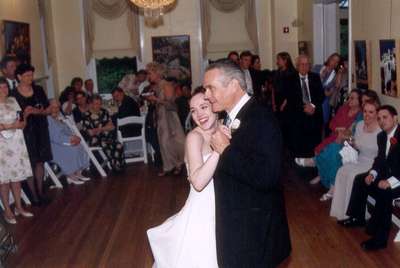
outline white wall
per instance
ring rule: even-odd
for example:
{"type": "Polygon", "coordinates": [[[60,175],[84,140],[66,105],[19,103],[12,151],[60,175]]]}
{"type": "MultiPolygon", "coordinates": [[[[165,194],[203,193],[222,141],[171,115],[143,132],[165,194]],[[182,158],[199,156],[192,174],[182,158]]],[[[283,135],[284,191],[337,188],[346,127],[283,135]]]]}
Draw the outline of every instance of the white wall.
{"type": "MultiPolygon", "coordinates": [[[[380,69],[379,40],[384,39],[400,39],[400,1],[382,0],[378,1],[370,0],[352,0],[352,20],[353,40],[366,40],[371,42],[371,62],[370,66],[372,69],[372,83],[369,87],[377,91],[383,103],[394,105],[400,112],[400,98],[395,98],[387,96],[381,94],[380,77],[380,69]]],[[[397,68],[400,68],[399,56],[397,59],[397,68]]],[[[353,64],[354,62],[354,55],[353,57],[353,64]]]]}

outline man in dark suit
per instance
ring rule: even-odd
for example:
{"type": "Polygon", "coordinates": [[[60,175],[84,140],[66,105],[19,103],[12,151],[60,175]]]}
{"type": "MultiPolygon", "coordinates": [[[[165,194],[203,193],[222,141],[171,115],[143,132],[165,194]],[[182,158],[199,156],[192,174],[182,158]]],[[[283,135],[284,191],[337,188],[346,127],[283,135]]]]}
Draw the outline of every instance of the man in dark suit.
{"type": "MultiPolygon", "coordinates": [[[[132,97],[127,96],[121,88],[118,87],[112,90],[112,95],[113,99],[117,102],[118,106],[118,111],[113,117],[115,125],[116,125],[117,118],[123,118],[131,116],[140,116],[140,111],[139,106],[136,101],[131,98],[132,97]]],[[[123,137],[132,137],[141,135],[141,126],[136,124],[126,125],[121,127],[120,129],[123,137]]]]}
{"type": "Polygon", "coordinates": [[[289,149],[292,153],[294,157],[306,158],[314,156],[314,148],[321,142],[322,136],[323,119],[322,114],[322,104],[324,97],[324,93],[319,75],[310,72],[311,65],[308,57],[304,55],[300,55],[296,60],[297,73],[289,78],[284,83],[285,92],[283,94],[285,100],[283,106],[284,128],[286,131],[285,136],[285,141],[289,149]]]}
{"type": "Polygon", "coordinates": [[[214,150],[220,154],[220,159],[214,175],[216,216],[216,236],[218,263],[219,267],[275,267],[290,255],[291,247],[288,227],[280,177],[282,146],[281,135],[278,124],[271,111],[260,105],[246,93],[246,84],[244,75],[239,66],[227,60],[222,60],[210,65],[206,71],[203,84],[206,90],[206,96],[211,103],[214,112],[227,111],[227,117],[225,123],[231,130],[232,139],[228,138],[220,128],[212,135],[211,144],[214,150]]]}
{"type": "Polygon", "coordinates": [[[395,108],[385,104],[378,109],[378,122],[383,131],[379,133],[377,138],[378,148],[378,154],[374,161],[372,168],[368,173],[357,175],[354,182],[347,214],[350,218],[339,223],[347,227],[361,226],[365,225],[365,213],[367,198],[369,194],[375,199],[376,203],[371,218],[368,223],[367,232],[373,237],[361,244],[362,248],[366,250],[375,250],[387,247],[386,246],[391,225],[392,205],[392,199],[400,197],[400,187],[396,186],[396,182],[400,184],[400,146],[398,143],[400,140],[400,129],[397,119],[397,112],[395,108]]]}

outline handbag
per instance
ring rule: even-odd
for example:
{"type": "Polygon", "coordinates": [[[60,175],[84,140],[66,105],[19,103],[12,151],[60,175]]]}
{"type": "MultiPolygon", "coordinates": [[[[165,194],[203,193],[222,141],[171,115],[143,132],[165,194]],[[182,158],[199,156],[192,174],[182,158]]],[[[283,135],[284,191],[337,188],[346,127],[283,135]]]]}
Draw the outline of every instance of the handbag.
{"type": "Polygon", "coordinates": [[[357,163],[358,159],[358,151],[351,146],[346,140],[343,147],[339,152],[340,156],[341,154],[342,160],[342,164],[351,163],[357,163]]]}

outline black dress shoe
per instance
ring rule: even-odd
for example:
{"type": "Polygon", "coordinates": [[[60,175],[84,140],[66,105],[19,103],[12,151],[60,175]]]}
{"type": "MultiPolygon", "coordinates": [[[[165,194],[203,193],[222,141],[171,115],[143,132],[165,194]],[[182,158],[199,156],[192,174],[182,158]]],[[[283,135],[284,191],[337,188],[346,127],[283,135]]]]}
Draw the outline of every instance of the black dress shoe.
{"type": "Polygon", "coordinates": [[[345,220],[339,221],[338,222],[339,224],[345,227],[361,227],[366,225],[365,220],[361,220],[356,218],[350,218],[345,220]]]}
{"type": "Polygon", "coordinates": [[[43,205],[47,205],[51,203],[51,199],[49,197],[45,196],[40,196],[40,203],[43,205]]]}
{"type": "Polygon", "coordinates": [[[368,251],[373,251],[386,248],[386,243],[378,242],[374,239],[373,238],[368,240],[367,240],[361,243],[361,246],[363,250],[368,251]]]}

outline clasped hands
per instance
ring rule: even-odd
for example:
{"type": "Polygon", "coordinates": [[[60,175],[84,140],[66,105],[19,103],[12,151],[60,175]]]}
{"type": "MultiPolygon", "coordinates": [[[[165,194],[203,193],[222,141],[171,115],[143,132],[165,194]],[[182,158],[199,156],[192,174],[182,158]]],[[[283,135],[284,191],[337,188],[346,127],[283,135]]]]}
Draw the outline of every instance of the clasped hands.
{"type": "Polygon", "coordinates": [[[70,138],[70,143],[72,146],[76,146],[76,145],[80,144],[81,139],[77,136],[76,135],[72,135],[70,138]]]}
{"type": "Polygon", "coordinates": [[[222,154],[225,149],[230,145],[231,134],[231,130],[227,127],[223,125],[219,125],[211,137],[211,148],[219,154],[222,154]]]}
{"type": "MultiPolygon", "coordinates": [[[[389,189],[391,187],[389,182],[387,181],[389,180],[382,180],[378,182],[378,188],[383,189],[381,190],[389,189]]],[[[370,174],[365,177],[365,182],[367,185],[371,185],[371,184],[374,180],[374,179],[373,175],[370,174]]]]}

